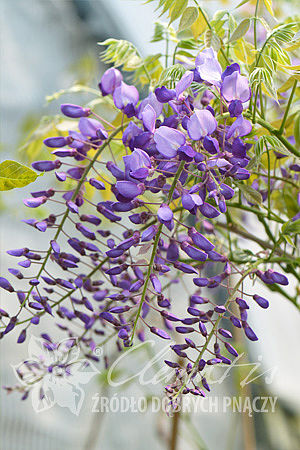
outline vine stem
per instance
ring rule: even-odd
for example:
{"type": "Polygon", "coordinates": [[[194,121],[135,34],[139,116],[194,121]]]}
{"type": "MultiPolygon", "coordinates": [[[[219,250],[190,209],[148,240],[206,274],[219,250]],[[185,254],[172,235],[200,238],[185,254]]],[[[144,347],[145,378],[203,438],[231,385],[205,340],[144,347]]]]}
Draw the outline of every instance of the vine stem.
{"type": "MultiPolygon", "coordinates": [[[[153,265],[158,245],[160,237],[162,230],[163,224],[160,224],[158,228],[153,247],[148,268],[146,278],[144,285],[140,302],[136,317],[134,323],[133,329],[130,341],[130,346],[134,338],[135,333],[137,325],[142,309],[143,303],[144,303],[148,286],[153,267],[153,265]]],[[[174,191],[178,180],[184,167],[185,162],[181,161],[168,195],[167,204],[171,202],[174,191]]]]}
{"type": "Polygon", "coordinates": [[[297,81],[298,80],[295,80],[293,86],[289,99],[287,105],[280,127],[278,131],[278,133],[281,135],[283,133],[285,125],[288,115],[289,111],[295,91],[296,91],[297,81]]]}
{"type": "MultiPolygon", "coordinates": [[[[125,124],[126,126],[128,122],[123,124],[114,130],[106,141],[101,145],[88,165],[85,170],[72,196],[71,200],[74,200],[78,194],[82,185],[85,181],[87,175],[92,168],[95,162],[100,155],[106,147],[113,139],[122,129],[125,124]]],[[[66,210],[55,234],[53,240],[57,240],[58,237],[67,218],[69,214],[69,209],[66,210]]],[[[44,260],[36,277],[37,279],[41,276],[51,254],[52,247],[50,245],[44,260]]],[[[26,297],[20,306],[20,309],[17,315],[18,316],[22,308],[27,302],[34,287],[33,285],[29,290],[26,297]]]]}
{"type": "MultiPolygon", "coordinates": [[[[206,350],[212,338],[213,337],[218,326],[225,313],[219,315],[218,319],[215,322],[210,333],[209,334],[206,339],[206,342],[203,347],[194,363],[191,371],[188,377],[179,390],[176,394],[173,400],[174,400],[180,395],[187,385],[192,377],[197,367],[199,362],[206,350]]],[[[245,271],[244,273],[234,287],[230,295],[224,305],[226,308],[234,297],[244,279],[264,260],[258,260],[255,264],[245,271]]]]}

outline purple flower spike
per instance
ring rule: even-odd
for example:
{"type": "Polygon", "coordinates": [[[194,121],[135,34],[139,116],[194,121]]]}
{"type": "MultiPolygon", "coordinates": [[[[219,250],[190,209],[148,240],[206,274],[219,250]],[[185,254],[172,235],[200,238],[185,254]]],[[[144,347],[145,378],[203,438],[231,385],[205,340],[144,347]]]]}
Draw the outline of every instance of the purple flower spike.
{"type": "Polygon", "coordinates": [[[252,127],[251,122],[245,119],[241,116],[240,115],[230,127],[226,135],[226,138],[229,138],[233,136],[237,137],[244,136],[248,135],[252,130],[252,127]]]}
{"type": "Polygon", "coordinates": [[[86,117],[90,115],[92,113],[91,112],[90,108],[84,108],[78,105],[70,104],[62,104],[61,107],[61,112],[66,116],[71,118],[75,118],[86,117]]]}
{"type": "Polygon", "coordinates": [[[187,123],[187,129],[189,137],[193,140],[199,140],[203,137],[212,134],[215,130],[217,126],[216,120],[209,110],[196,110],[187,123]]]}
{"type": "Polygon", "coordinates": [[[222,69],[217,59],[216,52],[211,48],[207,48],[197,55],[195,62],[196,68],[202,80],[206,81],[214,85],[219,85],[221,80],[222,69]]]}
{"type": "Polygon", "coordinates": [[[176,97],[176,91],[173,89],[168,89],[164,86],[160,87],[155,89],[155,93],[157,100],[161,103],[167,103],[172,100],[176,97]]]}
{"type": "Polygon", "coordinates": [[[158,152],[162,155],[167,158],[171,158],[175,157],[179,148],[186,143],[186,139],[184,134],[178,130],[164,126],[162,126],[155,131],[154,138],[158,152]]]}
{"type": "Polygon", "coordinates": [[[112,68],[107,69],[102,76],[101,81],[99,84],[99,89],[100,89],[103,96],[110,95],[108,94],[113,94],[114,90],[120,85],[123,79],[121,72],[118,69],[112,68]]]}
{"type": "Polygon", "coordinates": [[[227,102],[231,102],[235,100],[239,100],[243,103],[247,102],[250,99],[251,93],[248,80],[246,77],[240,75],[239,71],[234,71],[231,75],[225,76],[221,86],[221,93],[227,102]]]}
{"type": "Polygon", "coordinates": [[[154,334],[155,334],[160,337],[164,339],[171,339],[170,337],[165,331],[155,327],[150,327],[150,331],[154,334]]]}
{"type": "Polygon", "coordinates": [[[25,199],[23,202],[26,206],[31,208],[35,208],[40,206],[46,202],[48,198],[45,196],[41,196],[41,197],[25,199]]]}
{"type": "Polygon", "coordinates": [[[2,277],[0,277],[0,287],[8,291],[9,292],[14,292],[14,289],[6,278],[2,277]]]}
{"type": "Polygon", "coordinates": [[[254,297],[253,298],[259,306],[265,309],[269,307],[269,303],[268,300],[256,294],[252,296],[254,297]]]}

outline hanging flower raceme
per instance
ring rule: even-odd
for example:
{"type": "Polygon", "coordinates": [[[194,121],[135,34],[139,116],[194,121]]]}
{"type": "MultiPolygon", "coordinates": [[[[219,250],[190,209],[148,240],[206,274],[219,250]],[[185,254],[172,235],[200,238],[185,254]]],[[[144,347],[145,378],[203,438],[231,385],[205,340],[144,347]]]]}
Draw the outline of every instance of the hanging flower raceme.
{"type": "MultiPolygon", "coordinates": [[[[253,341],[258,339],[248,322],[247,311],[250,305],[244,300],[240,283],[230,288],[229,280],[232,274],[236,274],[236,266],[230,262],[230,253],[217,239],[214,224],[222,221],[227,202],[235,196],[235,182],[249,178],[247,151],[252,147],[246,140],[252,129],[250,122],[243,117],[243,104],[250,99],[249,83],[235,63],[222,71],[214,50],[206,49],[197,56],[194,70],[186,72],[172,90],[162,85],[139,103],[139,94],[135,86],[126,84],[117,68],[108,69],[102,77],[99,87],[103,96],[111,95],[116,108],[126,117],[117,129],[90,109],[71,104],[60,105],[65,116],[78,120],[78,129],[70,131],[66,136],[49,137],[43,141],[57,159],[33,162],[33,169],[43,172],[53,172],[60,186],[34,193],[23,203],[29,208],[42,208],[38,219],[25,219],[33,229],[48,235],[49,245],[40,251],[23,248],[7,251],[11,257],[19,258],[18,267],[8,269],[15,281],[0,277],[0,287],[16,297],[17,311],[13,317],[1,309],[2,337],[20,327],[17,343],[24,342],[30,328],[40,323],[45,315],[54,317],[61,331],[80,341],[86,357],[95,361],[99,359],[92,350],[109,336],[114,336],[119,350],[129,346],[149,332],[164,340],[182,339],[182,344],[171,345],[170,350],[181,358],[182,363],[166,360],[167,367],[175,371],[175,382],[165,389],[173,402],[181,392],[205,396],[199,382],[206,391],[211,390],[204,375],[206,365],[228,364],[239,354],[228,341],[232,338],[231,327],[242,328],[247,338],[253,341]],[[167,287],[180,282],[182,276],[192,289],[183,318],[172,313],[177,299],[165,297],[167,287]],[[227,299],[223,305],[216,304],[213,295],[206,299],[202,292],[202,288],[227,290],[227,299]],[[193,81],[210,86],[201,102],[191,86],[193,81]],[[110,144],[115,139],[122,143],[123,158],[114,155],[110,144]],[[226,105],[232,118],[225,124],[219,104],[226,105]],[[41,219],[46,201],[49,210],[53,204],[53,212],[41,219]],[[29,267],[36,268],[34,277],[25,276],[29,267]]],[[[288,281],[285,276],[268,268],[264,271],[245,267],[243,280],[247,275],[261,279],[264,283],[286,285],[288,281]]],[[[265,309],[270,303],[254,292],[252,302],[265,309]]],[[[45,345],[51,352],[55,346],[50,337],[43,335],[45,345]]]]}

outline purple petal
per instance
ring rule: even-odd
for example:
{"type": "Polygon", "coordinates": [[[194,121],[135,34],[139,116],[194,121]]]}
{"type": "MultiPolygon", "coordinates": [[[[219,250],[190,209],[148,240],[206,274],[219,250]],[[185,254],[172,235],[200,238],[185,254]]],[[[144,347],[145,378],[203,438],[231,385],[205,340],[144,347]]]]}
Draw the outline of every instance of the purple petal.
{"type": "Polygon", "coordinates": [[[198,140],[203,137],[212,134],[215,130],[217,126],[216,120],[209,110],[196,110],[189,120],[187,124],[187,129],[189,137],[194,140],[198,140]]]}
{"type": "Polygon", "coordinates": [[[178,98],[180,94],[184,92],[185,90],[189,88],[192,82],[194,77],[194,73],[191,71],[189,71],[185,73],[180,80],[176,85],[175,90],[177,98],[178,98]]]}
{"type": "Polygon", "coordinates": [[[230,102],[234,100],[239,100],[243,103],[247,102],[250,99],[251,93],[248,80],[246,77],[240,75],[238,71],[234,71],[231,75],[225,77],[221,86],[221,93],[225,99],[230,102]]]}
{"type": "Polygon", "coordinates": [[[157,149],[161,154],[167,158],[171,158],[175,156],[179,147],[185,144],[186,139],[183,133],[175,129],[164,126],[162,126],[156,130],[154,136],[154,140],[156,144],[157,149]]]}
{"type": "Polygon", "coordinates": [[[221,80],[222,69],[218,61],[216,56],[216,52],[211,48],[207,48],[197,55],[195,62],[196,68],[202,80],[203,80],[215,85],[218,85],[221,80]]]}
{"type": "Polygon", "coordinates": [[[123,108],[129,104],[132,104],[134,107],[138,102],[139,98],[139,94],[135,86],[132,86],[128,85],[122,81],[120,85],[116,87],[113,94],[113,98],[115,105],[118,109],[122,109],[123,108]]]}
{"type": "Polygon", "coordinates": [[[155,129],[156,114],[155,111],[152,106],[148,104],[144,109],[141,115],[142,115],[142,120],[144,125],[146,129],[153,133],[155,129]]]}
{"type": "Polygon", "coordinates": [[[239,116],[230,127],[226,135],[226,138],[229,138],[234,135],[235,137],[244,136],[248,135],[251,132],[252,128],[251,122],[245,119],[241,116],[239,116]]]}

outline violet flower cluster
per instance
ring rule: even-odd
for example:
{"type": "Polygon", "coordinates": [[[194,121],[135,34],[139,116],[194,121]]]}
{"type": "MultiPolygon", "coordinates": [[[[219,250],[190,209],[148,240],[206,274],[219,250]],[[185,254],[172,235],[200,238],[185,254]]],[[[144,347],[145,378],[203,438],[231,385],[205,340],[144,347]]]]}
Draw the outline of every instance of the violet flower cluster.
{"type": "MultiPolygon", "coordinates": [[[[247,277],[259,277],[264,283],[285,285],[289,283],[285,276],[273,270],[260,271],[257,264],[242,270],[232,263],[215,235],[214,219],[221,220],[226,210],[226,202],[235,196],[235,183],[250,178],[248,152],[251,146],[246,139],[252,129],[251,123],[241,115],[251,95],[248,79],[243,76],[237,63],[230,64],[223,72],[213,49],[206,49],[197,56],[194,69],[188,70],[172,89],[165,86],[158,87],[140,102],[137,87],[125,83],[119,70],[110,67],[103,75],[99,87],[103,96],[111,95],[116,108],[124,115],[121,126],[115,127],[88,108],[70,104],[61,104],[61,112],[67,117],[78,120],[78,129],[65,136],[49,137],[44,142],[56,159],[33,162],[32,167],[39,172],[53,172],[57,182],[55,187],[32,193],[23,203],[29,208],[52,207],[52,213],[42,220],[33,218],[23,221],[38,232],[49,233],[49,248],[39,251],[26,247],[10,250],[8,254],[19,259],[17,266],[8,270],[16,279],[15,283],[0,277],[0,287],[17,297],[19,304],[16,314],[11,316],[1,308],[2,337],[20,325],[17,343],[24,342],[29,329],[40,323],[44,316],[53,316],[59,329],[70,338],[70,349],[77,338],[86,357],[98,361],[93,349],[110,339],[114,339],[119,350],[132,345],[136,339],[142,341],[151,333],[164,340],[171,340],[174,359],[164,361],[174,372],[174,382],[165,388],[172,403],[180,393],[204,396],[210,388],[205,377],[205,366],[230,363],[239,355],[230,342],[232,338],[232,327],[240,328],[252,342],[258,339],[248,322],[247,311],[253,301],[263,308],[268,308],[268,301],[255,293],[243,293],[242,282],[247,277]],[[176,300],[167,294],[169,286],[181,282],[182,277],[194,288],[186,303],[186,313],[180,317],[174,314],[176,300]],[[223,305],[215,303],[216,293],[207,298],[203,294],[203,289],[222,289],[227,298],[223,305]],[[120,161],[111,146],[114,140],[122,143],[124,155],[120,161]],[[199,96],[195,87],[199,82],[208,88],[199,96]],[[228,125],[221,115],[228,110],[231,117],[228,125]],[[25,276],[29,267],[36,269],[34,277],[25,276]],[[239,281],[232,286],[231,275],[238,276],[239,281]],[[105,192],[111,193],[108,201],[102,197],[105,192]]],[[[43,333],[44,345],[50,352],[58,347],[50,333],[43,333]]],[[[26,370],[38,371],[36,365],[27,364],[26,370]]],[[[25,399],[29,388],[20,388],[25,399]]],[[[109,365],[109,355],[105,355],[105,364],[109,365]]],[[[72,370],[66,363],[64,371],[72,370]]]]}

